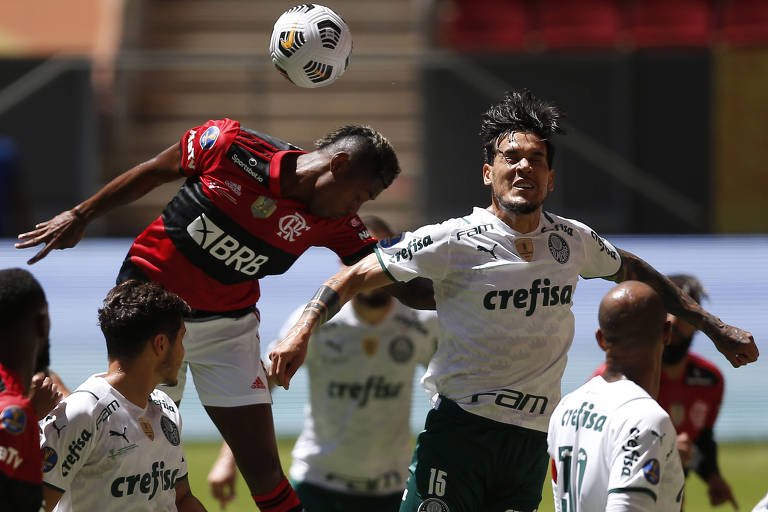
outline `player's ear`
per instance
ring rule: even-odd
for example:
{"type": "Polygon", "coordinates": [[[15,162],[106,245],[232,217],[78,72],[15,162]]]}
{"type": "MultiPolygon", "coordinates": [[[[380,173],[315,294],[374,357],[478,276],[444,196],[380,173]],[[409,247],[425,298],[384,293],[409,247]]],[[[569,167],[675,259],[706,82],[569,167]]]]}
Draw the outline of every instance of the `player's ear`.
{"type": "Polygon", "coordinates": [[[599,347],[600,347],[603,352],[607,351],[607,343],[600,328],[598,328],[595,333],[595,338],[599,347]]]}
{"type": "Polygon", "coordinates": [[[663,332],[663,345],[668,346],[671,342],[672,336],[671,338],[672,330],[671,322],[668,318],[664,323],[663,332]]]}
{"type": "Polygon", "coordinates": [[[486,163],[485,163],[482,168],[483,180],[484,185],[491,185],[492,181],[493,173],[493,169],[491,165],[486,163]]]}
{"type": "Polygon", "coordinates": [[[555,170],[551,169],[548,177],[548,181],[547,188],[548,192],[552,192],[554,190],[555,178],[555,170]]]}
{"type": "Polygon", "coordinates": [[[331,157],[329,164],[329,169],[334,175],[339,174],[345,172],[349,168],[350,160],[350,154],[346,152],[341,151],[341,152],[334,153],[331,157]]]}
{"type": "Polygon", "coordinates": [[[161,333],[158,333],[153,336],[151,340],[151,344],[154,354],[158,356],[163,356],[168,349],[170,344],[170,341],[166,335],[161,333]]]}

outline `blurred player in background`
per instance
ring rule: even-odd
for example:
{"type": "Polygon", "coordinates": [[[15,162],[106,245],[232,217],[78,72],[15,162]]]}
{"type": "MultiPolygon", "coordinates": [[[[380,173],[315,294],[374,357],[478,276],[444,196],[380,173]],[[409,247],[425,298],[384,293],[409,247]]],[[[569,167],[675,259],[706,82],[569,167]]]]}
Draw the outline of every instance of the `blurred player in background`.
{"type": "Polygon", "coordinates": [[[92,376],[55,407],[41,423],[45,506],[46,511],[92,511],[115,512],[127,510],[177,510],[181,512],[205,511],[204,507],[191,493],[180,435],[181,421],[178,409],[164,392],[154,389],[160,383],[175,384],[184,355],[183,339],[185,332],[183,316],[189,309],[183,300],[158,284],[130,280],[115,287],[107,295],[99,312],[99,324],[107,342],[108,372],[92,376]]]}
{"type": "MultiPolygon", "coordinates": [[[[256,503],[264,511],[295,512],[302,506],[282,472],[275,439],[270,396],[260,358],[258,330],[260,319],[255,305],[260,295],[258,278],[284,273],[309,246],[323,246],[335,251],[346,265],[371,252],[376,242],[356,214],[362,203],[377,197],[401,171],[393,147],[380,133],[366,126],[348,124],[317,140],[317,149],[309,153],[271,136],[243,128],[237,120],[214,120],[186,131],[178,143],[120,175],[87,200],[19,236],[18,249],[46,244],[28,263],[36,262],[53,250],[72,247],[81,240],[88,222],[120,205],[134,201],[161,184],[186,177],[183,186],[158,218],[135,239],[120,271],[118,283],[130,278],[160,283],[183,298],[193,309],[187,317],[186,360],[179,373],[179,385],[166,390],[176,403],[181,401],[188,363],[202,404],[232,450],[256,503]]],[[[425,286],[419,291],[427,306],[433,306],[430,287],[425,286]]]]}
{"type": "MultiPolygon", "coordinates": [[[[717,449],[713,429],[719,413],[724,391],[724,379],[717,367],[711,362],[689,350],[697,329],[671,313],[668,318],[671,323],[671,341],[664,351],[662,362],[661,384],[658,400],[662,407],[669,413],[678,434],[678,442],[685,465],[685,470],[693,469],[706,484],[711,505],[715,506],[730,502],[738,509],[732,490],[721,474],[718,464],[717,449]]],[[[707,295],[701,282],[694,275],[676,274],[667,277],[699,304],[707,295]]]]}
{"type": "Polygon", "coordinates": [[[37,280],[26,270],[14,268],[0,270],[0,509],[22,512],[38,512],[42,502],[42,460],[39,447],[40,441],[37,416],[28,396],[38,356],[48,342],[50,323],[45,293],[37,280]]]}
{"type": "Polygon", "coordinates": [[[594,511],[633,512],[644,511],[673,512],[681,509],[684,483],[683,471],[676,445],[676,432],[668,415],[654,399],[659,389],[661,354],[669,340],[670,328],[663,302],[651,287],[636,281],[627,281],[611,289],[603,298],[599,307],[599,327],[596,333],[597,343],[605,353],[605,371],[564,397],[556,407],[550,420],[548,434],[548,449],[552,462],[553,491],[555,510],[559,512],[590,512],[594,511]]]}
{"type": "Polygon", "coordinates": [[[552,166],[555,148],[552,138],[559,132],[560,109],[526,91],[514,91],[482,116],[481,135],[485,162],[482,168],[483,183],[491,187],[491,206],[475,209],[468,216],[424,227],[381,246],[354,266],[340,271],[322,286],[284,340],[270,354],[275,382],[286,387],[304,359],[313,328],[322,324],[356,293],[421,276],[432,280],[439,321],[439,344],[423,381],[434,396],[425,429],[419,436],[401,511],[535,510],[539,504],[547,467],[546,433],[549,417],[560,398],[560,384],[573,334],[572,297],[579,277],[600,277],[619,282],[631,279],[646,282],[661,296],[667,309],[705,331],[735,367],[757,360],[758,350],[749,332],[724,324],[697,304],[642,259],[614,247],[582,223],[544,211],[542,207],[556,180],[552,166]]]}
{"type": "MultiPolygon", "coordinates": [[[[295,445],[289,475],[302,502],[308,510],[330,512],[389,512],[397,510],[405,483],[411,443],[410,416],[414,374],[418,365],[426,365],[436,346],[436,314],[432,311],[417,311],[405,306],[384,291],[357,294],[332,320],[314,332],[306,360],[309,382],[309,401],[306,405],[304,427],[295,445]]],[[[223,506],[234,498],[235,461],[225,444],[208,477],[212,493],[223,506]]],[[[377,239],[390,239],[394,234],[389,226],[377,217],[364,217],[364,223],[377,239]]],[[[289,317],[280,334],[281,338],[300,315],[301,309],[289,317]]]]}

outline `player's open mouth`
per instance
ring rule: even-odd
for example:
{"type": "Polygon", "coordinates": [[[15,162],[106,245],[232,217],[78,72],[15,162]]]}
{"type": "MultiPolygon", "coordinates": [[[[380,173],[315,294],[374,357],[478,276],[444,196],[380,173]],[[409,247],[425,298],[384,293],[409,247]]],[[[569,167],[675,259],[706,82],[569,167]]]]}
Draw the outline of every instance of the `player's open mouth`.
{"type": "Polygon", "coordinates": [[[533,189],[534,185],[530,183],[526,182],[517,182],[513,183],[513,188],[522,189],[533,189]]]}

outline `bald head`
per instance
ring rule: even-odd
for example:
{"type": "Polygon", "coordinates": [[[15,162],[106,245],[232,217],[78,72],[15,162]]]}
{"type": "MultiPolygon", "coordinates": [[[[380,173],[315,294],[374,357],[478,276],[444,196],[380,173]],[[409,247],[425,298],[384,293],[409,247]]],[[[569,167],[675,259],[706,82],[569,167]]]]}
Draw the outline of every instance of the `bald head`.
{"type": "Polygon", "coordinates": [[[613,345],[655,345],[663,335],[665,329],[666,309],[660,297],[649,285],[636,281],[626,281],[616,286],[607,293],[602,300],[599,307],[599,327],[606,342],[613,345]]]}

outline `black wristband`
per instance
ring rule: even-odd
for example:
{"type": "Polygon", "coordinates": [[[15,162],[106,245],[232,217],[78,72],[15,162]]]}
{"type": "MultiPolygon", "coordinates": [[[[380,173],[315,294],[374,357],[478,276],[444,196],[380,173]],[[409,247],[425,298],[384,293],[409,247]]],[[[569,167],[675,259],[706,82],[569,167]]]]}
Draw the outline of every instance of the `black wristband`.
{"type": "Polygon", "coordinates": [[[337,292],[328,286],[322,285],[305,307],[305,311],[315,311],[319,316],[320,324],[324,323],[335,315],[340,309],[340,298],[337,292]]]}

